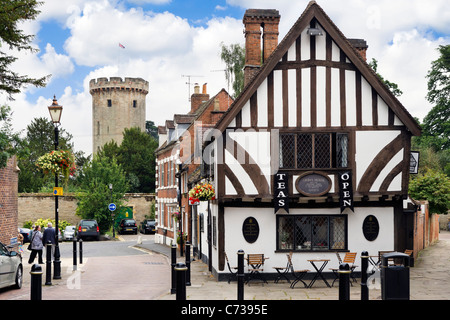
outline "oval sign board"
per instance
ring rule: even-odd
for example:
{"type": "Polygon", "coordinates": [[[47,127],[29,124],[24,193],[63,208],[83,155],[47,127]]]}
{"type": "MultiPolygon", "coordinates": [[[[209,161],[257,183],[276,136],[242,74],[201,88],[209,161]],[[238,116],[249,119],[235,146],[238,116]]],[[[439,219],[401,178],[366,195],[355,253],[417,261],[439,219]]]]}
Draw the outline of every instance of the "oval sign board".
{"type": "Polygon", "coordinates": [[[331,188],[332,183],[330,178],[326,175],[314,172],[308,172],[298,177],[295,183],[295,186],[298,191],[299,192],[307,196],[320,196],[328,193],[331,188]]]}
{"type": "Polygon", "coordinates": [[[369,215],[364,219],[362,229],[363,229],[363,233],[365,237],[368,241],[373,241],[378,237],[379,231],[379,225],[378,221],[376,217],[372,215],[369,215]]]}
{"type": "Polygon", "coordinates": [[[242,230],[244,238],[248,243],[253,243],[258,239],[259,235],[259,225],[256,219],[252,217],[249,217],[245,219],[245,220],[242,227],[242,230]]]}

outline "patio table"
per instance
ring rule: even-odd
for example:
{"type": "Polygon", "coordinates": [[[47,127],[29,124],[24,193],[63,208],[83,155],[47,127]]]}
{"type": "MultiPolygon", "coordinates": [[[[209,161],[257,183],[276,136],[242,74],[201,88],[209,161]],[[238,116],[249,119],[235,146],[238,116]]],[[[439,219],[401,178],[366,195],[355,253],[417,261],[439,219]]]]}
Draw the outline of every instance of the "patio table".
{"type": "Polygon", "coordinates": [[[330,260],[328,259],[310,259],[312,260],[308,260],[312,265],[316,271],[316,273],[314,276],[314,277],[308,287],[309,288],[311,288],[317,279],[320,277],[329,288],[331,287],[330,285],[323,276],[322,272],[323,270],[330,260]],[[315,264],[318,263],[316,264],[322,263],[318,269],[318,266],[315,264]]]}

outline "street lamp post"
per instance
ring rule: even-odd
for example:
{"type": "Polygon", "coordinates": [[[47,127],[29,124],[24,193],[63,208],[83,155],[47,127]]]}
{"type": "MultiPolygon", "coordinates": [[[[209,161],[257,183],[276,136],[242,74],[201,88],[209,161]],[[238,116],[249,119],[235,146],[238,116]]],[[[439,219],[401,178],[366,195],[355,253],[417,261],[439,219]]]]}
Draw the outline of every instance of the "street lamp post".
{"type": "MultiPolygon", "coordinates": [[[[59,195],[55,194],[55,239],[54,262],[54,274],[53,279],[61,279],[61,267],[59,245],[59,238],[58,240],[59,232],[59,219],[58,215],[59,211],[58,206],[58,196],[59,195]]],[[[60,121],[62,110],[62,106],[59,105],[55,96],[54,97],[52,105],[48,107],[51,117],[53,123],[55,127],[55,141],[54,139],[55,150],[58,150],[59,138],[59,129],[60,121]]],[[[58,173],[55,173],[55,187],[58,187],[58,173]]]]}

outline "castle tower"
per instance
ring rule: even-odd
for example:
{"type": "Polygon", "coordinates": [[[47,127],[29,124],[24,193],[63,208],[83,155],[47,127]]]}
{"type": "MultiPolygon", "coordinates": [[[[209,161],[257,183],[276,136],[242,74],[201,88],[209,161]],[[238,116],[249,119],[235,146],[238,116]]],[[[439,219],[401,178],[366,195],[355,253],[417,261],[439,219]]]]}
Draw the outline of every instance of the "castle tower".
{"type": "Polygon", "coordinates": [[[145,99],[149,89],[149,82],[139,78],[128,78],[112,77],[110,79],[106,78],[91,79],[89,85],[92,97],[93,141],[93,153],[97,152],[104,144],[114,140],[119,146],[123,139],[123,132],[125,128],[138,127],[145,132],[146,110],[146,103],[145,99]]]}

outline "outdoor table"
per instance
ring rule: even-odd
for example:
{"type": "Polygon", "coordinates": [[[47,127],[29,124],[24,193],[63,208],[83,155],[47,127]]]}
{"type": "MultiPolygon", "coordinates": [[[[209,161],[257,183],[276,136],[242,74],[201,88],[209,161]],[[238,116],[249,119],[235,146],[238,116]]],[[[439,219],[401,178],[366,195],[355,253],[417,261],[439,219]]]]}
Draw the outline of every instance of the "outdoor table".
{"type": "Polygon", "coordinates": [[[313,287],[312,286],[318,278],[319,277],[324,281],[327,286],[327,287],[331,287],[324,277],[323,278],[322,272],[323,270],[330,260],[328,259],[311,259],[313,260],[308,260],[312,265],[316,271],[316,273],[314,276],[314,277],[308,287],[309,288],[313,287]],[[319,269],[316,265],[316,263],[322,263],[320,267],[319,269]]]}

